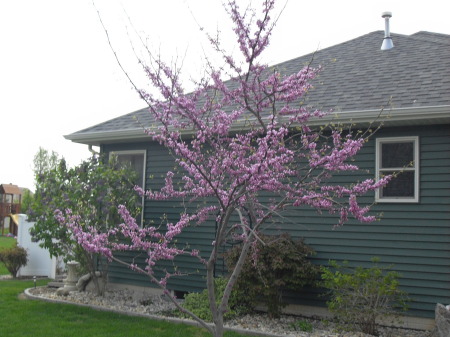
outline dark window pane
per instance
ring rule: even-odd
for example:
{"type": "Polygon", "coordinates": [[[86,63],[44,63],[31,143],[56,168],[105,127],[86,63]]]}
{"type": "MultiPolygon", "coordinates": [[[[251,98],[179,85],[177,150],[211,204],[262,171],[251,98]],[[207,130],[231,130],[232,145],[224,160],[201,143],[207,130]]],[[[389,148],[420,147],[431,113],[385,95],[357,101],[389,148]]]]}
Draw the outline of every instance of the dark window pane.
{"type": "Polygon", "coordinates": [[[143,187],[143,181],[144,159],[144,155],[142,154],[118,154],[117,157],[119,163],[124,163],[122,164],[129,165],[137,174],[137,181],[135,182],[137,186],[143,187]]]}
{"type": "Polygon", "coordinates": [[[401,143],[382,143],[381,154],[381,168],[391,168],[396,167],[396,168],[409,166],[414,159],[413,142],[405,142],[401,143]]]}
{"type": "MultiPolygon", "coordinates": [[[[382,197],[414,197],[414,185],[415,171],[406,171],[400,173],[395,177],[382,189],[381,194],[382,197]]],[[[381,172],[385,175],[393,174],[395,172],[381,172]]]]}
{"type": "MultiPolygon", "coordinates": [[[[136,181],[134,183],[142,188],[146,187],[145,186],[144,177],[144,164],[145,166],[144,159],[145,157],[143,153],[129,154],[123,154],[117,153],[119,154],[115,154],[119,165],[123,165],[130,168],[136,172],[136,181]]],[[[142,202],[137,202],[138,206],[142,207],[141,216],[135,218],[137,222],[141,226],[143,219],[143,215],[144,203],[142,198],[142,202]]]]}

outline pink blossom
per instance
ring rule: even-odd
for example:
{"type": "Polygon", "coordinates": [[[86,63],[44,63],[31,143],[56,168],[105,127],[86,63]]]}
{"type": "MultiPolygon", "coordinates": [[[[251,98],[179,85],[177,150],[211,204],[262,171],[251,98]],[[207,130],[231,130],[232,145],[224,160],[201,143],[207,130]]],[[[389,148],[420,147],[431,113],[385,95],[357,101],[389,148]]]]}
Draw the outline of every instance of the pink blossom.
{"type": "Polygon", "coordinates": [[[325,130],[311,126],[311,121],[321,119],[329,113],[304,105],[305,97],[312,88],[311,82],[323,69],[308,66],[297,69],[293,74],[283,74],[283,70],[260,63],[260,56],[269,44],[274,23],[270,15],[274,6],[273,0],[262,1],[260,14],[250,10],[241,10],[236,1],[228,1],[228,13],[232,21],[242,60],[235,58],[222,49],[219,39],[209,36],[212,46],[224,59],[217,69],[209,64],[206,70],[208,76],[198,81],[196,89],[186,95],[180,79],[180,69],[172,69],[160,59],[152,59],[152,65],[141,64],[152,86],[159,91],[159,98],[140,89],[139,94],[147,103],[156,126],[145,131],[152,140],[165,147],[173,157],[175,169],[166,173],[163,185],[149,191],[136,186],[135,191],[149,200],[181,200],[184,208],[175,222],[162,222],[159,226],[140,225],[123,204],[117,207],[123,223],[103,233],[97,232],[68,210],[55,212],[55,217],[60,223],[65,223],[78,243],[89,252],[101,254],[112,260],[118,251],[138,251],[146,256],[145,268],[129,262],[129,268],[148,275],[153,282],[166,290],[168,279],[180,273],[167,273],[159,281],[154,276],[157,263],[162,260],[174,261],[178,255],[190,255],[205,264],[209,278],[219,255],[219,248],[232,239],[253,245],[251,252],[254,262],[257,258],[255,233],[283,210],[306,206],[335,215],[337,225],[343,225],[351,216],[361,222],[374,221],[375,217],[369,214],[370,205],[359,205],[359,197],[384,186],[390,180],[389,176],[376,181],[368,178],[360,182],[337,184],[331,178],[340,172],[359,171],[355,157],[367,141],[360,133],[344,132],[329,125],[325,130]],[[205,225],[215,229],[210,256],[204,259],[196,248],[177,246],[177,239],[188,227],[205,225]]]}

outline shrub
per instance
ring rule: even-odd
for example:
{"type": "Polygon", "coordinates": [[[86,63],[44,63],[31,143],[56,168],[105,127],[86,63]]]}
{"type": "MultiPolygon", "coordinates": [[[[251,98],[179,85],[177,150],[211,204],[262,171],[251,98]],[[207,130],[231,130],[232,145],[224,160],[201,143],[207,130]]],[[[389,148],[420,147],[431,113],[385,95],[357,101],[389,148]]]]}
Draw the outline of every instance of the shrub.
{"type": "MultiPolygon", "coordinates": [[[[243,294],[241,301],[252,308],[259,300],[266,305],[269,315],[273,317],[280,317],[282,307],[286,305],[283,301],[283,290],[287,289],[292,290],[299,290],[308,284],[313,284],[317,276],[318,268],[309,261],[308,257],[314,254],[314,250],[305,244],[303,240],[293,240],[287,233],[278,236],[258,235],[262,242],[258,241],[253,247],[252,256],[247,258],[245,262],[241,273],[235,286],[239,293],[243,294]]],[[[226,263],[229,270],[233,270],[241,250],[239,246],[233,248],[225,254],[226,263]]]]}
{"type": "Polygon", "coordinates": [[[291,327],[296,331],[308,332],[312,332],[313,330],[313,326],[311,322],[304,320],[300,320],[293,323],[291,323],[291,327]]]}
{"type": "Polygon", "coordinates": [[[393,321],[398,321],[399,313],[398,308],[405,310],[407,309],[406,303],[407,299],[406,293],[399,289],[399,274],[391,269],[392,267],[385,268],[378,266],[379,259],[372,258],[373,266],[369,268],[358,267],[354,269],[349,268],[347,261],[340,265],[335,261],[329,261],[332,268],[322,267],[322,285],[329,290],[330,299],[327,303],[329,310],[333,313],[340,324],[340,328],[345,330],[358,331],[374,335],[377,335],[376,323],[378,319],[382,318],[386,319],[389,318],[393,321]]]}
{"type": "MultiPolygon", "coordinates": [[[[212,321],[212,314],[209,306],[208,293],[206,288],[202,292],[198,293],[191,293],[186,295],[184,302],[183,307],[192,312],[200,318],[207,321],[212,321]]],[[[224,315],[224,319],[230,319],[245,312],[246,310],[240,303],[240,297],[238,293],[234,290],[232,290],[228,305],[229,309],[224,315]]],[[[216,299],[220,300],[222,298],[228,279],[221,277],[215,279],[215,291],[216,299]]],[[[181,314],[181,316],[191,318],[187,315],[181,314]]]]}
{"type": "Polygon", "coordinates": [[[16,242],[13,247],[0,250],[0,260],[15,279],[19,270],[23,266],[25,266],[28,260],[27,256],[27,252],[24,248],[17,246],[16,242]]]}
{"type": "Polygon", "coordinates": [[[36,191],[33,202],[28,212],[29,218],[36,221],[30,232],[34,241],[49,251],[50,255],[63,257],[65,262],[72,260],[79,262],[82,273],[90,273],[98,295],[103,295],[105,291],[109,260],[100,258],[99,254],[86,251],[80,244],[73,235],[73,228],[69,229],[69,224],[74,222],[72,216],[77,217],[76,224],[85,229],[92,228],[97,233],[106,233],[108,229],[113,227],[122,221],[117,210],[118,205],[126,205],[131,214],[135,216],[140,214],[141,199],[133,189],[137,181],[137,174],[131,167],[121,164],[115,156],[109,159],[101,155],[95,155],[72,168],[68,167],[66,161],[54,152],[50,153],[41,148],[35,157],[35,177],[36,191]],[[102,278],[98,277],[97,271],[101,272],[102,278]]]}

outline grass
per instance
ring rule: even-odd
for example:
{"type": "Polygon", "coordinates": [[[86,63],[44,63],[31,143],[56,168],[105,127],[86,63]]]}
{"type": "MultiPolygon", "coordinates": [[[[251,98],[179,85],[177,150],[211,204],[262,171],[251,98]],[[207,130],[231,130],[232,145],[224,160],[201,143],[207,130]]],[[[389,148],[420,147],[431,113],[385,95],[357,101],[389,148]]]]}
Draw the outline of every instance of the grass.
{"type": "MultiPolygon", "coordinates": [[[[147,319],[142,317],[136,317],[94,310],[89,308],[66,304],[51,303],[35,300],[21,299],[17,296],[27,288],[34,286],[32,280],[2,280],[0,284],[0,330],[2,336],[16,337],[21,336],[44,337],[64,337],[68,336],[87,337],[126,337],[130,336],[141,337],[171,337],[175,336],[192,337],[205,337],[210,336],[205,330],[191,326],[147,319]]],[[[243,337],[243,335],[232,332],[226,332],[225,337],[243,337]]],[[[46,284],[47,280],[38,280],[38,286],[46,284]]]]}
{"type": "MultiPolygon", "coordinates": [[[[17,240],[12,237],[0,236],[0,250],[4,248],[9,248],[13,246],[16,241],[17,240]]],[[[6,275],[10,274],[2,262],[0,262],[0,275],[6,275]]]]}
{"type": "Polygon", "coordinates": [[[16,241],[16,239],[12,237],[2,236],[0,234],[0,249],[4,248],[8,248],[13,246],[16,241]]]}

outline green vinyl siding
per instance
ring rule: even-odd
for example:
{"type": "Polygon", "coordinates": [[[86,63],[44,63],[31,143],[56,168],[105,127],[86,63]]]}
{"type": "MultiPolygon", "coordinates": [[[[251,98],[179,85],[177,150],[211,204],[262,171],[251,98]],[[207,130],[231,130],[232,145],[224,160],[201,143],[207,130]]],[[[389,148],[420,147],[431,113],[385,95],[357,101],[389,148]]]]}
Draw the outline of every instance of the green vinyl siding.
{"type": "MultiPolygon", "coordinates": [[[[410,314],[425,317],[434,317],[434,306],[438,303],[450,304],[450,125],[437,125],[433,126],[385,128],[376,133],[357,156],[356,161],[363,173],[346,172],[336,175],[333,180],[337,183],[353,182],[375,177],[375,137],[396,137],[419,136],[420,180],[419,203],[379,203],[373,206],[371,214],[382,214],[381,220],[368,224],[362,224],[353,220],[341,227],[334,227],[338,220],[338,216],[325,213],[319,214],[313,209],[301,208],[283,213],[283,218],[274,219],[270,229],[271,233],[288,231],[295,237],[304,237],[306,243],[313,247],[317,253],[313,258],[313,263],[327,265],[330,259],[341,261],[347,260],[351,266],[370,266],[371,257],[378,256],[384,266],[393,265],[393,269],[401,274],[400,287],[409,293],[412,300],[410,304],[410,314]]],[[[149,143],[105,145],[102,151],[141,149],[147,149],[147,188],[157,188],[164,183],[165,172],[174,168],[174,160],[159,144],[149,143]]],[[[204,267],[196,260],[189,257],[181,257],[178,262],[182,271],[190,275],[172,279],[170,285],[173,289],[183,291],[197,291],[204,287],[204,267]]],[[[188,243],[200,251],[203,257],[207,257],[211,250],[211,242],[214,235],[215,226],[212,221],[208,226],[195,227],[186,231],[180,236],[179,244],[188,243]]],[[[159,225],[164,213],[169,221],[177,221],[179,214],[184,210],[177,201],[150,201],[146,200],[144,218],[159,225]]],[[[115,265],[110,268],[110,281],[143,285],[149,284],[148,280],[121,266],[115,265]]],[[[321,289],[308,289],[299,293],[288,292],[287,299],[292,303],[319,305],[324,305],[324,298],[319,296],[321,289]]],[[[360,198],[360,203],[372,204],[374,200],[374,192],[360,198]]],[[[186,204],[187,209],[194,210],[196,205],[186,204]]],[[[217,269],[223,269],[223,265],[219,265],[217,269]]]]}
{"type": "MultiPolygon", "coordinates": [[[[145,149],[147,154],[146,181],[146,188],[156,190],[163,186],[167,171],[174,171],[175,162],[166,149],[155,143],[150,142],[138,144],[134,143],[103,145],[102,152],[135,150],[140,149],[145,149]]],[[[175,261],[162,261],[157,264],[157,275],[162,276],[165,270],[173,271],[173,265],[177,265],[177,270],[185,275],[171,278],[169,282],[169,288],[174,290],[191,292],[203,290],[205,269],[198,259],[188,256],[178,256],[175,261]]],[[[144,200],[144,223],[164,227],[167,222],[178,222],[180,213],[186,210],[195,210],[196,204],[189,204],[182,206],[178,200],[162,201],[144,200]]],[[[211,251],[211,245],[214,235],[214,223],[207,226],[190,227],[177,237],[177,245],[182,248],[187,244],[199,250],[202,257],[206,258],[211,251]]],[[[147,276],[139,274],[117,263],[113,263],[109,268],[109,282],[120,283],[142,286],[153,286],[147,276]]],[[[131,252],[122,252],[120,256],[129,261],[133,261],[144,268],[145,265],[145,253],[131,252]]]]}
{"type": "MultiPolygon", "coordinates": [[[[346,260],[353,266],[370,266],[370,259],[377,255],[385,265],[390,265],[401,274],[401,287],[410,294],[412,300],[410,304],[410,314],[433,318],[436,303],[450,303],[450,165],[450,127],[446,125],[435,126],[400,128],[386,128],[379,131],[374,137],[419,136],[420,164],[420,202],[411,204],[399,203],[380,203],[373,206],[372,214],[382,213],[381,220],[368,224],[360,224],[353,220],[341,227],[333,228],[336,218],[328,214],[319,215],[313,210],[303,209],[297,212],[293,211],[285,215],[289,221],[300,225],[288,225],[290,232],[296,236],[305,238],[305,242],[313,247],[317,253],[313,259],[316,264],[327,264],[330,259],[341,261],[346,260]]],[[[359,180],[373,177],[375,151],[373,138],[357,157],[356,164],[369,172],[364,176],[358,176],[359,180]]],[[[316,304],[321,300],[311,296],[311,293],[298,296],[292,295],[290,299],[293,303],[316,304]]],[[[354,175],[346,173],[335,178],[337,182],[350,182],[354,175]]],[[[373,196],[360,198],[368,203],[373,203],[373,196]]]]}

